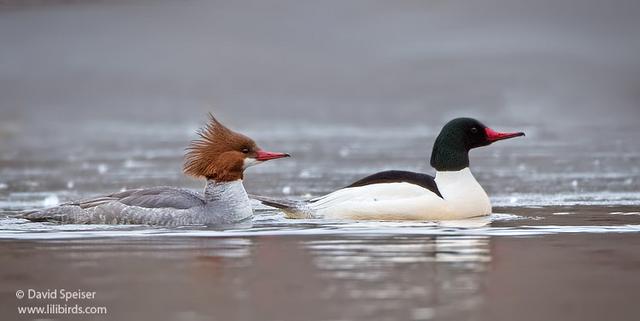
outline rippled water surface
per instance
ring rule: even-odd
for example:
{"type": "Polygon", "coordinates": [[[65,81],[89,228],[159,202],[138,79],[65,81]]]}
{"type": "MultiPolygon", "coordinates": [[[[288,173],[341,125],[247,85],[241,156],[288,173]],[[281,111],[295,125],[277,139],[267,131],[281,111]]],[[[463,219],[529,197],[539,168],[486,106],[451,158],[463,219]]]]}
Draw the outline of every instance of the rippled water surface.
{"type": "MultiPolygon", "coordinates": [[[[194,227],[170,228],[139,226],[69,225],[28,222],[10,217],[13,211],[53,205],[60,202],[135,186],[174,185],[199,188],[199,182],[186,179],[179,173],[182,149],[198,124],[164,124],[140,129],[135,123],[117,122],[86,128],[79,126],[67,138],[63,132],[43,140],[12,137],[2,157],[0,202],[6,216],[0,223],[3,270],[2,296],[9,298],[21,287],[90,289],[98,292],[98,304],[109,307],[111,318],[161,319],[278,320],[541,320],[563,315],[565,320],[599,320],[609,317],[613,308],[623,320],[638,312],[632,296],[640,287],[637,275],[640,257],[640,201],[637,144],[623,132],[603,140],[548,140],[544,129],[524,128],[528,137],[472,152],[473,171],[492,197],[496,213],[486,218],[438,222],[366,222],[283,219],[282,214],[255,203],[257,216],[251,224],[221,228],[194,227]],[[128,135],[129,142],[113,141],[105,132],[128,135]],[[79,146],[72,139],[80,131],[86,137],[79,146]]],[[[371,172],[391,168],[429,171],[425,161],[428,147],[437,129],[427,126],[380,130],[327,124],[276,130],[246,128],[262,145],[293,153],[294,158],[252,168],[246,175],[246,186],[250,193],[297,198],[317,196],[371,172]]],[[[14,315],[15,299],[3,299],[4,314],[14,315]]]]}
{"type": "MultiPolygon", "coordinates": [[[[637,1],[613,0],[605,2],[576,0],[532,1],[278,1],[0,0],[0,320],[35,319],[17,316],[16,307],[51,302],[16,299],[16,290],[79,289],[96,292],[96,300],[76,303],[109,308],[107,316],[82,316],[82,320],[263,320],[267,321],[428,320],[561,320],[565,321],[638,320],[640,284],[640,140],[638,98],[640,6],[637,1]],[[454,117],[474,116],[496,130],[526,132],[527,136],[471,151],[471,170],[493,200],[494,215],[470,220],[434,222],[368,222],[283,219],[282,214],[257,204],[253,223],[221,228],[36,224],[11,217],[18,211],[53,206],[62,202],[137,187],[165,185],[202,189],[202,183],[181,174],[183,150],[211,111],[225,123],[255,139],[263,149],[292,153],[293,157],[253,167],[245,175],[245,188],[252,194],[301,199],[322,195],[379,170],[396,169],[433,173],[428,161],[434,139],[444,123],[454,117]]],[[[38,315],[38,319],[75,319],[70,316],[38,315]]]]}
{"type": "MultiPolygon", "coordinates": [[[[62,226],[5,220],[2,232],[2,297],[12,297],[15,290],[27,287],[89,289],[99,294],[93,304],[109,307],[111,318],[161,319],[280,320],[473,320],[552,319],[561,313],[567,319],[597,320],[611,316],[604,309],[614,309],[622,319],[638,312],[632,294],[640,285],[637,275],[640,245],[638,213],[627,207],[596,208],[590,207],[554,208],[512,208],[522,214],[495,214],[485,219],[439,223],[286,221],[274,212],[261,212],[254,225],[225,230],[187,228],[171,229],[140,227],[89,226],[62,226]],[[567,305],[580,307],[567,313],[567,305]]],[[[3,314],[12,315],[16,302],[3,298],[3,314]]]]}

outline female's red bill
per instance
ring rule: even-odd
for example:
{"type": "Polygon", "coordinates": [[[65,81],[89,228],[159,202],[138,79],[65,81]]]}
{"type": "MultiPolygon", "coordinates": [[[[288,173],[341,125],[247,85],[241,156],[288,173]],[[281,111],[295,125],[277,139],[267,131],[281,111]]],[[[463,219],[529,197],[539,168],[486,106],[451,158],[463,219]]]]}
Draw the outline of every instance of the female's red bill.
{"type": "Polygon", "coordinates": [[[290,157],[290,155],[286,153],[282,153],[263,151],[258,151],[257,154],[256,160],[261,161],[265,161],[282,158],[289,157],[290,157]]]}

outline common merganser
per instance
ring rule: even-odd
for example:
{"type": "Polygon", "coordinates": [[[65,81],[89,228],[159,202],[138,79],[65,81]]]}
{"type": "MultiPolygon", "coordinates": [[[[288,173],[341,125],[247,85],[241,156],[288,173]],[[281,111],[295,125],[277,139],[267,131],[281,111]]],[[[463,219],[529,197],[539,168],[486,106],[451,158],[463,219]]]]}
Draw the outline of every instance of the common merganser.
{"type": "Polygon", "coordinates": [[[261,196],[253,196],[264,204],[281,209],[288,218],[315,218],[373,220],[435,220],[458,219],[487,215],[493,211],[488,196],[469,170],[469,151],[474,148],[485,146],[497,141],[526,135],[522,132],[506,133],[496,132],[473,118],[457,118],[446,124],[436,139],[431,156],[431,166],[436,169],[435,178],[426,174],[403,171],[384,171],[364,178],[344,188],[321,197],[305,201],[280,200],[261,196]]]}
{"type": "Polygon", "coordinates": [[[208,124],[198,131],[199,139],[192,141],[185,156],[184,173],[190,176],[207,179],[203,195],[186,189],[171,187],[157,187],[128,190],[108,195],[80,201],[66,203],[52,208],[25,212],[18,216],[33,221],[51,221],[63,223],[86,224],[142,224],[171,226],[184,225],[211,225],[230,224],[247,221],[253,217],[252,206],[242,183],[244,170],[251,166],[270,160],[289,156],[288,154],[262,151],[252,139],[229,129],[220,123],[213,115],[209,114],[210,120],[208,124]]]}

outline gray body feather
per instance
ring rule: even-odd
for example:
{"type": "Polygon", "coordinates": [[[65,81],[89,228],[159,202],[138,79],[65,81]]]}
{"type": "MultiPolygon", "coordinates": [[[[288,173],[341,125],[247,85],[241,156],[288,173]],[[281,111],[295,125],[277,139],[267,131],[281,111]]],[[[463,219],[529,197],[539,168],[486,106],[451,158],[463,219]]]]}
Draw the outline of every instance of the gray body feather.
{"type": "Polygon", "coordinates": [[[249,199],[240,180],[231,182],[217,182],[209,180],[203,195],[184,189],[169,187],[157,187],[129,190],[100,197],[74,202],[65,203],[55,207],[40,210],[25,212],[17,216],[33,221],[47,221],[74,224],[143,224],[168,226],[191,225],[217,225],[232,224],[244,221],[252,217],[253,213],[249,199]]]}

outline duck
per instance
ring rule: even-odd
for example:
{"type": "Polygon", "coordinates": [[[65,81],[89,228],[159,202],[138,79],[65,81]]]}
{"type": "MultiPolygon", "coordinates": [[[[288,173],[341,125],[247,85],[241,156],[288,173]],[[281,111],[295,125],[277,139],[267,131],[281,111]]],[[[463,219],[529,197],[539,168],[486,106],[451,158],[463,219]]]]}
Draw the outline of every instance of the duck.
{"type": "Polygon", "coordinates": [[[407,171],[393,170],[380,172],[363,178],[345,187],[323,196],[307,200],[285,200],[262,196],[253,196],[259,201],[268,206],[282,210],[287,218],[313,218],[362,220],[444,220],[463,219],[488,215],[492,213],[492,206],[488,195],[472,174],[470,167],[469,152],[473,149],[490,145],[500,141],[526,135],[522,132],[498,132],[486,126],[478,120],[471,118],[457,118],[446,123],[435,140],[429,164],[436,170],[435,176],[407,171]]]}
{"type": "Polygon", "coordinates": [[[250,221],[254,215],[251,201],[243,185],[244,171],[248,168],[272,160],[291,156],[286,153],[279,153],[266,151],[260,148],[254,140],[225,126],[210,113],[208,123],[197,131],[199,137],[191,142],[186,151],[183,169],[184,174],[206,181],[203,193],[199,193],[183,188],[166,186],[132,189],[82,200],[64,203],[53,207],[22,212],[17,217],[36,222],[52,222],[68,224],[131,224],[172,226],[195,225],[226,225],[250,221]]]}

